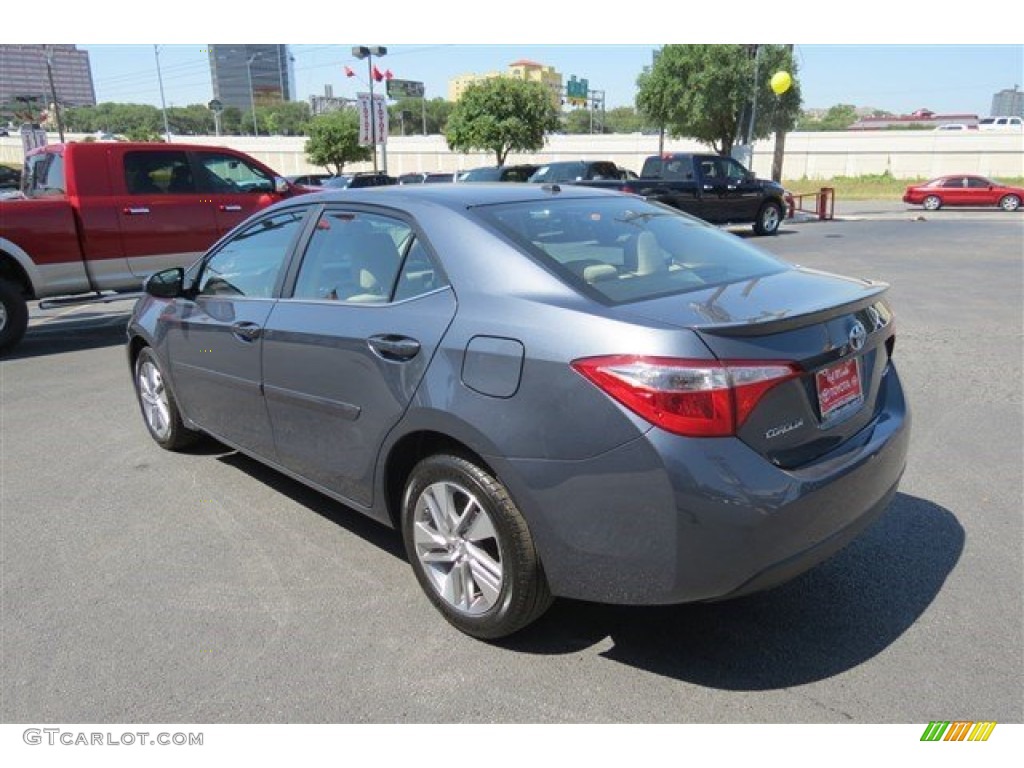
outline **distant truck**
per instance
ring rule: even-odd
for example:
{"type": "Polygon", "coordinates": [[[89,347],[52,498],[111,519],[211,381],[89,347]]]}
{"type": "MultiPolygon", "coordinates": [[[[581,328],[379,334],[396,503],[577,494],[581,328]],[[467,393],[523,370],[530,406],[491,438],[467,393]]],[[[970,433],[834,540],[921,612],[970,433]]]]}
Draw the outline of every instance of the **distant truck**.
{"type": "Polygon", "coordinates": [[[291,184],[248,155],[226,148],[194,145],[83,142],[43,146],[27,153],[22,178],[22,199],[0,200],[0,353],[18,344],[27,328],[27,301],[68,296],[69,302],[82,301],[86,293],[102,299],[101,292],[132,292],[140,290],[145,277],[164,268],[188,265],[237,224],[257,210],[288,196],[309,191],[291,184]]]}
{"type": "Polygon", "coordinates": [[[757,235],[772,235],[777,232],[787,208],[785,189],[776,182],[759,179],[735,159],[714,154],[676,153],[649,156],[645,161],[639,178],[627,180],[584,180],[572,182],[581,185],[632,193],[666,204],[714,224],[752,224],[757,235]]]}

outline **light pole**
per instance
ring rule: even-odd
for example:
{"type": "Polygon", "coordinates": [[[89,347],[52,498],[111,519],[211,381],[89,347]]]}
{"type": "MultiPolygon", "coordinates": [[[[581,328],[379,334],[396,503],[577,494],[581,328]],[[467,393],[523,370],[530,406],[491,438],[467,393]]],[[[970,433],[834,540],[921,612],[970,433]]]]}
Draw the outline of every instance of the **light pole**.
{"type": "Polygon", "coordinates": [[[256,113],[255,97],[254,93],[251,68],[254,61],[260,57],[260,53],[254,53],[248,58],[247,63],[248,81],[253,119],[254,135],[258,137],[258,127],[256,113]]]}
{"type": "Polygon", "coordinates": [[[172,140],[169,128],[162,78],[159,56],[159,49],[157,45],[154,45],[154,49],[161,99],[161,108],[165,132],[165,138],[168,143],[172,140]]]}
{"type": "MultiPolygon", "coordinates": [[[[376,107],[374,99],[373,85],[374,81],[372,60],[373,56],[384,57],[387,53],[387,48],[380,46],[354,46],[351,51],[353,56],[359,59],[367,59],[368,65],[368,76],[370,92],[371,132],[371,140],[373,148],[374,173],[378,171],[377,154],[376,107]]],[[[383,149],[383,159],[384,171],[386,174],[386,149],[383,149]]]]}

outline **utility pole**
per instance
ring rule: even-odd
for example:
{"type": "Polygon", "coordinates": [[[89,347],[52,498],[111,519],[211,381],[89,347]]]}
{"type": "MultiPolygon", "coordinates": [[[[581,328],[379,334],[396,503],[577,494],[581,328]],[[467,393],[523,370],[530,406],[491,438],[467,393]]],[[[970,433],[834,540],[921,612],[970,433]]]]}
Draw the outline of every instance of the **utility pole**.
{"type": "Polygon", "coordinates": [[[63,144],[65,140],[64,135],[62,118],[56,92],[53,74],[53,47],[48,45],[45,49],[48,77],[51,94],[54,106],[56,119],[60,141],[63,144]]]}
{"type": "MultiPolygon", "coordinates": [[[[786,129],[776,128],[775,135],[775,143],[771,175],[772,181],[781,182],[786,140],[786,129]]],[[[789,61],[787,64],[787,71],[792,71],[792,62],[794,45],[789,43],[786,47],[789,53],[789,61]]]]}
{"type": "Polygon", "coordinates": [[[161,100],[161,109],[163,118],[165,139],[169,144],[171,140],[171,134],[169,128],[161,70],[159,56],[159,49],[157,45],[154,45],[154,49],[161,100]]]}

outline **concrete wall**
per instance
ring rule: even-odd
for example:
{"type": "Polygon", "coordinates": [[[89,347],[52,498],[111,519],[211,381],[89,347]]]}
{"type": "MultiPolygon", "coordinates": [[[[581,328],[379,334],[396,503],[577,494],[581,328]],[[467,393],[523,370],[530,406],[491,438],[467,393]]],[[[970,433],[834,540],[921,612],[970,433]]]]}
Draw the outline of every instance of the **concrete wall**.
{"type": "MultiPolygon", "coordinates": [[[[949,173],[975,173],[997,177],[1024,177],[1024,133],[975,132],[887,131],[883,132],[844,132],[792,133],[787,136],[783,178],[829,179],[838,176],[857,176],[889,172],[894,178],[929,178],[949,173]]],[[[509,156],[508,162],[545,162],[574,159],[610,159],[620,165],[639,172],[645,157],[658,151],[657,135],[552,135],[542,153],[509,156]]],[[[494,164],[493,155],[483,153],[459,154],[450,152],[442,136],[391,137],[387,146],[387,169],[393,175],[416,171],[453,171],[494,164]]],[[[182,142],[229,146],[253,155],[285,176],[322,171],[305,161],[304,137],[179,137],[182,142]]],[[[774,141],[760,141],[754,146],[753,168],[760,176],[770,176],[774,141]]],[[[0,162],[20,164],[22,157],[20,136],[0,137],[0,162]]],[[[703,145],[691,140],[666,140],[665,151],[708,151],[703,145]]],[[[370,162],[346,166],[347,171],[372,170],[370,162]]]]}

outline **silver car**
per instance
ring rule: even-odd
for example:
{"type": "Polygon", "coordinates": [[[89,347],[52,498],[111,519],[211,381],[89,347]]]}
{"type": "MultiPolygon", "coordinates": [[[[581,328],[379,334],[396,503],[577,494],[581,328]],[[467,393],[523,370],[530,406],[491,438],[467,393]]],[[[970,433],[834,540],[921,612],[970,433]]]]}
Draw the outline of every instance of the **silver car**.
{"type": "Polygon", "coordinates": [[[499,638],[540,617],[556,596],[623,604],[658,604],[720,599],[768,588],[801,573],[840,549],[887,509],[905,467],[910,418],[894,363],[894,324],[884,284],[797,268],[686,214],[630,196],[577,186],[476,184],[411,186],[306,195],[265,209],[227,235],[191,268],[153,275],[129,323],[128,357],[145,424],[158,445],[178,451],[204,433],[402,532],[411,567],[427,596],[450,623],[476,638],[499,638]]]}

